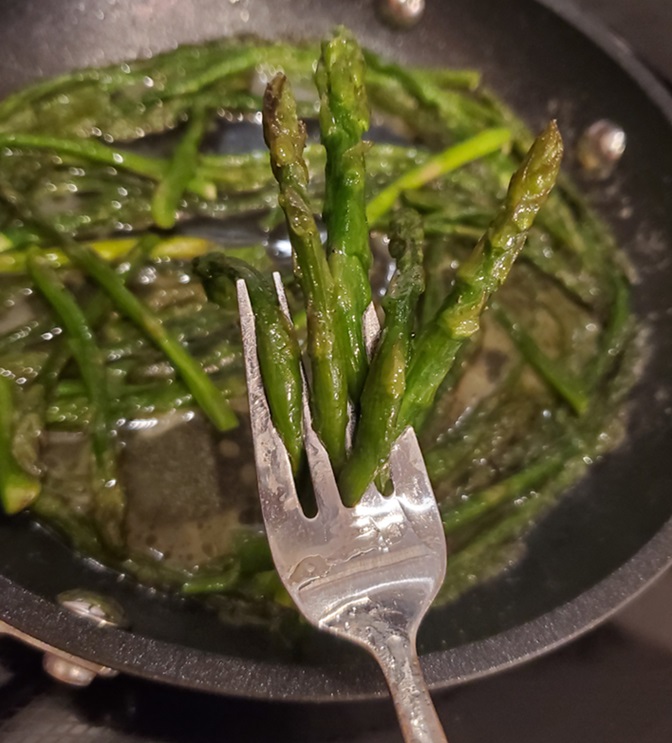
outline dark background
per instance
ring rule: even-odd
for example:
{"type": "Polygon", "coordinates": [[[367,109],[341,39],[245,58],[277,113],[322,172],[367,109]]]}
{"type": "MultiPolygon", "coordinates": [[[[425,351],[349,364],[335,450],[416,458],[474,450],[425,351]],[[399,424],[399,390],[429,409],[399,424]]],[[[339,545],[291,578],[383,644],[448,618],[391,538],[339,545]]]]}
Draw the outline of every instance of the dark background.
{"type": "MultiPolygon", "coordinates": [[[[436,696],[437,705],[451,743],[507,743],[593,741],[616,743],[669,743],[672,739],[672,572],[668,574],[608,624],[559,651],[517,669],[436,696]]],[[[103,743],[195,743],[215,741],[283,741],[377,743],[400,741],[390,703],[385,702],[317,707],[245,702],[174,690],[128,678],[96,682],[88,689],[75,692],[57,685],[42,674],[39,655],[9,640],[0,640],[0,742],[5,743],[55,743],[99,741],[103,743]]],[[[660,76],[672,82],[672,2],[668,0],[576,0],[574,4],[601,18],[660,76]]]]}

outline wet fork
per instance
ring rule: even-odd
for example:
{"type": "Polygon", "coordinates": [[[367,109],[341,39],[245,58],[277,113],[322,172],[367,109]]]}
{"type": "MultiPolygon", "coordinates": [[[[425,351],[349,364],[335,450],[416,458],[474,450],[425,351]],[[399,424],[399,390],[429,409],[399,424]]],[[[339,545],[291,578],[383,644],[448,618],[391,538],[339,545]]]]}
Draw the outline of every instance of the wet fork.
{"type": "MultiPolygon", "coordinates": [[[[446,547],[440,516],[415,433],[408,427],[394,444],[389,463],[394,493],[386,498],[371,484],[358,504],[351,508],[343,506],[326,450],[313,430],[304,377],[303,402],[304,442],[318,511],[316,516],[308,519],[299,504],[287,451],[271,420],[258,362],[254,315],[245,283],[239,279],[237,289],[259,493],[267,536],[279,576],[301,613],[315,626],[364,647],[376,658],[386,678],[406,743],[437,743],[446,740],[423,676],[416,649],[417,629],[443,581],[446,563],[446,547]]],[[[274,281],[281,307],[288,315],[287,301],[277,274],[274,281]]],[[[370,317],[364,329],[370,340],[376,329],[370,317]]]]}

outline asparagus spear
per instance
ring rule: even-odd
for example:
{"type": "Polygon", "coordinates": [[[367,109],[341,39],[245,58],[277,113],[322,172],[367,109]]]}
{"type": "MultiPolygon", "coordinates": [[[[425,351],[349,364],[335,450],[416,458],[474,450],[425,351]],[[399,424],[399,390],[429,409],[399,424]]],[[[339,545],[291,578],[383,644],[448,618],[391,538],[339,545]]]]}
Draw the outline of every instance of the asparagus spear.
{"type": "MultiPolygon", "coordinates": [[[[155,180],[159,181],[165,176],[166,162],[125,150],[113,149],[94,140],[76,139],[66,139],[50,136],[19,133],[15,134],[0,134],[0,147],[50,150],[62,156],[67,156],[98,163],[121,169],[155,180]]],[[[214,186],[197,178],[188,178],[185,184],[191,190],[206,198],[212,198],[214,186]]]]}
{"type": "MultiPolygon", "coordinates": [[[[152,215],[157,225],[163,229],[171,229],[175,224],[177,211],[181,197],[188,185],[196,174],[198,149],[205,132],[208,122],[207,112],[202,109],[196,109],[192,114],[188,127],[182,139],[177,146],[163,178],[157,187],[152,200],[152,215]]],[[[214,198],[216,192],[210,195],[214,198]]]]}
{"type": "Polygon", "coordinates": [[[619,273],[611,278],[611,298],[612,304],[608,318],[605,323],[600,341],[600,351],[588,367],[586,377],[586,385],[589,390],[594,392],[602,378],[614,364],[615,360],[623,353],[627,340],[631,338],[634,330],[632,318],[630,314],[628,285],[626,279],[619,273]]]}
{"type": "Polygon", "coordinates": [[[15,382],[0,373],[0,501],[6,514],[15,514],[28,507],[37,499],[40,493],[40,484],[39,477],[25,471],[17,462],[12,451],[14,432],[14,394],[15,382]]]}
{"type": "Polygon", "coordinates": [[[109,296],[116,308],[140,328],[164,353],[175,367],[203,411],[219,430],[227,430],[237,425],[237,420],[228,402],[201,367],[165,327],[160,318],[127,289],[121,277],[92,251],[70,239],[59,236],[63,251],[72,262],[84,270],[109,296]]]}
{"type": "Polygon", "coordinates": [[[261,372],[274,424],[281,436],[289,453],[295,475],[298,471],[302,457],[302,406],[301,351],[292,325],[279,306],[272,286],[264,276],[244,262],[231,258],[227,259],[221,254],[212,253],[194,261],[196,273],[201,277],[209,299],[226,305],[230,303],[232,282],[239,278],[244,279],[249,292],[256,322],[256,336],[261,372]]]}
{"type": "Polygon", "coordinates": [[[396,215],[392,225],[389,250],[396,263],[396,270],[384,299],[385,323],[366,381],[361,399],[361,412],[353,447],[339,480],[340,489],[346,505],[352,505],[358,500],[383,464],[393,443],[398,410],[404,394],[406,366],[409,357],[417,303],[424,286],[423,255],[423,231],[419,215],[411,210],[404,210],[396,215]]]}
{"type": "MultiPolygon", "coordinates": [[[[94,518],[104,542],[111,548],[119,548],[123,542],[122,530],[125,513],[125,497],[116,477],[115,432],[109,407],[106,372],[102,363],[100,351],[93,340],[92,329],[97,327],[109,311],[109,300],[103,293],[95,294],[81,313],[55,273],[38,257],[36,249],[28,254],[28,265],[36,284],[55,308],[62,320],[69,338],[59,340],[57,347],[27,392],[29,401],[22,412],[23,419],[34,420],[33,457],[36,458],[38,437],[44,430],[48,416],[46,401],[51,397],[60,375],[73,353],[79,366],[88,400],[86,420],[80,421],[92,431],[92,449],[96,474],[94,485],[94,518]]],[[[158,238],[150,234],[140,238],[129,253],[129,260],[120,270],[120,276],[132,275],[144,261],[149,250],[158,242],[158,238]]]]}
{"type": "Polygon", "coordinates": [[[368,366],[362,331],[362,317],[371,300],[371,290],[368,276],[372,260],[369,243],[365,201],[366,176],[362,136],[369,128],[369,114],[364,83],[365,66],[361,50],[354,37],[344,29],[339,29],[332,39],[324,42],[316,73],[316,82],[320,97],[320,121],[321,137],[327,153],[325,194],[323,215],[327,228],[327,249],[336,291],[339,319],[347,334],[348,346],[341,350],[346,360],[350,396],[356,403],[359,398],[368,366]]]}
{"type": "Polygon", "coordinates": [[[116,464],[116,433],[111,421],[105,369],[91,329],[76,300],[63,284],[58,276],[41,257],[31,253],[28,258],[28,266],[31,276],[40,292],[56,311],[66,331],[71,351],[77,363],[91,403],[91,439],[94,467],[96,475],[94,493],[94,517],[102,536],[108,545],[119,547],[124,543],[123,530],[126,503],[124,494],[119,482],[116,464]]]}
{"type": "Polygon", "coordinates": [[[303,292],[307,318],[308,348],[312,378],[311,396],[315,427],[326,448],[335,467],[339,467],[345,456],[345,434],[347,422],[347,386],[343,350],[344,344],[336,326],[336,295],[333,280],[307,194],[307,168],[302,156],[305,140],[305,128],[297,118],[295,101],[285,77],[279,73],[269,84],[264,95],[264,136],[270,151],[272,169],[280,187],[279,203],[284,211],[293,251],[294,269],[303,292]]]}
{"type": "Polygon", "coordinates": [[[502,307],[497,307],[495,313],[498,321],[506,330],[523,357],[537,372],[541,377],[565,402],[569,404],[576,414],[581,415],[586,412],[589,404],[589,398],[582,382],[563,369],[560,363],[549,358],[538,346],[532,337],[517,323],[510,316],[502,307]]]}
{"type": "Polygon", "coordinates": [[[442,518],[446,534],[450,534],[474,522],[495,508],[503,504],[511,502],[525,494],[558,472],[572,452],[570,447],[564,447],[551,454],[547,453],[521,471],[476,493],[472,494],[469,498],[449,508],[441,508],[442,518]]]}
{"type": "Polygon", "coordinates": [[[467,261],[459,268],[454,286],[435,317],[423,330],[417,340],[408,372],[406,390],[398,418],[398,429],[406,425],[418,425],[431,405],[437,389],[451,366],[462,343],[478,330],[480,316],[491,294],[501,285],[525,243],[526,236],[538,211],[546,199],[556,180],[562,155],[562,141],[556,123],[552,121],[536,140],[518,169],[513,175],[504,203],[467,261]]]}
{"type": "MultiPolygon", "coordinates": [[[[188,261],[212,251],[218,247],[212,240],[188,235],[173,235],[156,241],[148,254],[151,259],[161,261],[188,261]]],[[[88,247],[104,261],[110,263],[116,263],[126,259],[142,238],[133,237],[131,238],[115,238],[88,242],[88,247]]],[[[22,249],[0,253],[0,274],[20,274],[26,271],[26,251],[22,249]]],[[[264,245],[251,245],[249,246],[227,248],[226,253],[244,259],[253,266],[259,267],[268,264],[268,258],[264,245]]],[[[63,250],[57,247],[46,247],[40,251],[54,268],[69,267],[71,263],[63,250]]]]}
{"type": "Polygon", "coordinates": [[[468,163],[498,151],[511,141],[511,131],[505,128],[494,128],[485,130],[455,145],[452,145],[423,164],[406,172],[370,200],[366,212],[368,220],[371,225],[377,224],[388,211],[392,208],[403,191],[419,188],[427,183],[468,163]]]}

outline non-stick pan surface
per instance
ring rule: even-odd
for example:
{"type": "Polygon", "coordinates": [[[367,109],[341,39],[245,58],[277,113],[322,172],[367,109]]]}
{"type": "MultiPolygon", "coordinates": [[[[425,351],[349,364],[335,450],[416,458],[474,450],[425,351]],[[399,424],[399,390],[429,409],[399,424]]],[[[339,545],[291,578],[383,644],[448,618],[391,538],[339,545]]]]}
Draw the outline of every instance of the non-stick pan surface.
{"type": "MultiPolygon", "coordinates": [[[[649,353],[631,400],[627,440],[590,470],[588,475],[532,533],[526,558],[503,577],[474,590],[454,604],[430,613],[419,638],[429,684],[439,687],[501,669],[562,643],[603,619],[662,570],[672,558],[672,252],[672,105],[650,75],[602,32],[577,18],[562,19],[551,9],[527,0],[430,0],[423,20],[412,32],[396,33],[379,23],[372,0],[88,0],[34,0],[30,3],[0,2],[0,94],[4,94],[40,76],[165,50],[179,43],[195,42],[228,34],[253,33],[266,37],[317,38],[340,22],[350,26],[367,46],[396,59],[427,65],[472,66],[483,71],[486,81],[535,128],[552,115],[558,118],[570,152],[577,134],[596,119],[609,118],[623,126],[628,136],[628,148],[615,176],[604,184],[584,184],[587,194],[610,224],[637,269],[634,305],[649,338],[649,353]]],[[[213,614],[195,602],[157,596],[74,556],[66,547],[27,518],[0,519],[0,618],[42,641],[110,667],[175,684],[252,697],[316,700],[353,698],[383,693],[383,681],[372,661],[355,650],[315,633],[298,648],[260,629],[224,627],[213,614]],[[59,609],[52,601],[57,593],[70,588],[87,588],[115,597],[130,617],[130,630],[97,629],[59,609]]]]}

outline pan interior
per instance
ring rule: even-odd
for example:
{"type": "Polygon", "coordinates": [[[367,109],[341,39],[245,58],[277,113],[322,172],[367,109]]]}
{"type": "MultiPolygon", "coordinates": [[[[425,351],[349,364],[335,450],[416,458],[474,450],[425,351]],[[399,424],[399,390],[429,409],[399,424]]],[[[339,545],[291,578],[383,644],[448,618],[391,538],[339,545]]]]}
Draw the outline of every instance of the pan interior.
{"type": "MultiPolygon", "coordinates": [[[[320,0],[251,0],[227,4],[211,0],[189,3],[92,0],[84,6],[74,0],[4,4],[0,35],[1,95],[41,75],[158,52],[176,45],[234,33],[313,39],[345,21],[365,45],[389,56],[419,64],[477,67],[487,83],[536,129],[551,115],[558,118],[570,151],[578,133],[595,120],[606,118],[619,123],[627,133],[629,147],[614,177],[605,183],[581,182],[582,188],[611,226],[637,270],[638,282],[634,289],[635,308],[650,336],[650,357],[632,395],[627,439],[620,447],[591,468],[588,475],[530,535],[526,557],[503,577],[477,588],[453,604],[430,613],[421,630],[420,649],[437,657],[434,681],[447,681],[451,669],[441,664],[442,651],[471,652],[467,644],[494,637],[569,603],[628,561],[659,531],[671,515],[669,444],[672,431],[672,314],[670,306],[672,223],[670,120],[639,84],[579,32],[542,7],[522,0],[457,0],[429,3],[426,16],[415,30],[395,34],[378,22],[372,1],[351,5],[320,0]]],[[[158,641],[157,652],[170,654],[176,646],[195,656],[266,664],[272,686],[275,669],[284,668],[306,680],[291,687],[268,689],[266,696],[320,697],[326,688],[364,693],[380,688],[374,666],[356,650],[309,632],[298,646],[286,635],[248,626],[224,628],[215,615],[194,601],[157,596],[75,555],[50,534],[23,517],[11,521],[0,517],[0,563],[5,580],[49,601],[60,592],[78,586],[116,597],[128,613],[132,631],[126,641],[132,644],[135,636],[158,641]],[[343,669],[358,680],[331,685],[313,680],[337,676],[343,669]]],[[[235,693],[245,686],[234,678],[208,677],[207,671],[177,669],[168,662],[156,666],[156,677],[235,693]]],[[[43,626],[34,608],[11,607],[12,620],[34,635],[64,646],[82,641],[79,632],[43,626]]],[[[142,655],[115,657],[117,643],[78,649],[110,665],[147,673],[142,655]]],[[[583,603],[568,634],[590,624],[610,607],[583,603]]],[[[472,665],[485,671],[499,662],[485,648],[472,665]]],[[[634,591],[649,575],[634,565],[629,590],[634,591]]],[[[522,654],[515,647],[508,650],[512,660],[522,654]]],[[[0,606],[0,617],[10,615],[0,606]]]]}

